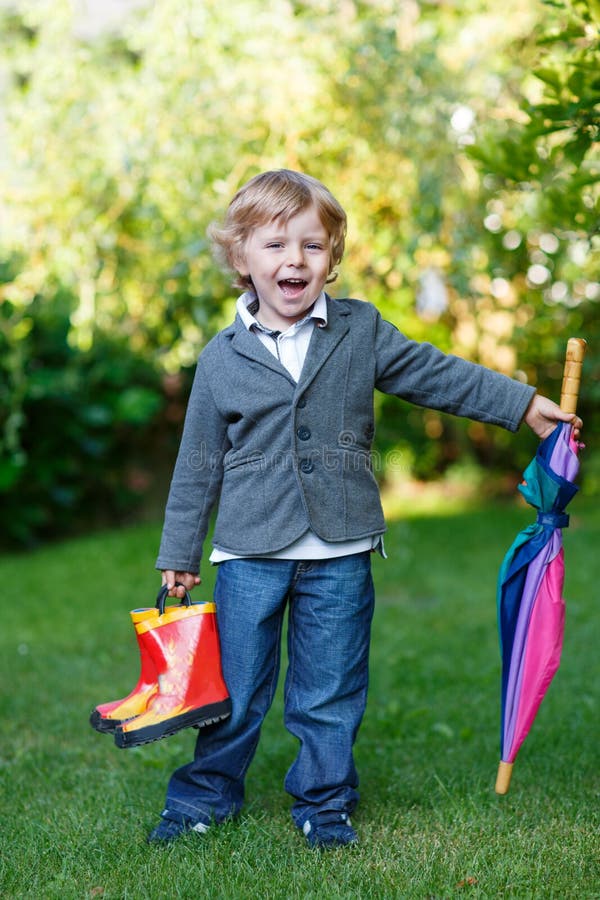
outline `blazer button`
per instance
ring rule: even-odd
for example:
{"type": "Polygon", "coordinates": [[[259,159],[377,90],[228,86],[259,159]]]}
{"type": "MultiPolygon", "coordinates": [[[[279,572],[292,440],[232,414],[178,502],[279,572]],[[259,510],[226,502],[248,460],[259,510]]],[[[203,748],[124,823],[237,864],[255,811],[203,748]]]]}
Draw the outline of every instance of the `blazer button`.
{"type": "Polygon", "coordinates": [[[296,433],[298,438],[303,441],[309,440],[311,436],[311,432],[306,426],[302,426],[298,428],[296,433]]]}
{"type": "Polygon", "coordinates": [[[309,474],[313,472],[314,466],[312,460],[308,459],[303,459],[300,463],[300,468],[301,472],[305,474],[309,474]]]}
{"type": "Polygon", "coordinates": [[[300,397],[297,403],[297,408],[298,408],[302,409],[306,407],[307,403],[306,397],[302,396],[303,397],[300,397]]]}

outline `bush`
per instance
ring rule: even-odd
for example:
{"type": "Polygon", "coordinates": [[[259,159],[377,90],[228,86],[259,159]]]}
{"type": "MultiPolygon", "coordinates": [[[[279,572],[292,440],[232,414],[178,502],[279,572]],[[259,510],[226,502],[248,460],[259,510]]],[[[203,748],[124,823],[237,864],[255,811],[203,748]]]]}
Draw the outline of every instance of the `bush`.
{"type": "Polygon", "coordinates": [[[1,418],[0,492],[2,499],[2,533],[8,542],[27,546],[56,535],[72,532],[83,525],[118,520],[131,512],[148,492],[165,437],[163,426],[169,402],[158,367],[132,350],[125,338],[96,332],[91,348],[86,352],[69,343],[70,319],[75,303],[69,293],[59,292],[51,298],[38,296],[26,307],[26,315],[11,302],[3,303],[0,328],[1,418]]]}

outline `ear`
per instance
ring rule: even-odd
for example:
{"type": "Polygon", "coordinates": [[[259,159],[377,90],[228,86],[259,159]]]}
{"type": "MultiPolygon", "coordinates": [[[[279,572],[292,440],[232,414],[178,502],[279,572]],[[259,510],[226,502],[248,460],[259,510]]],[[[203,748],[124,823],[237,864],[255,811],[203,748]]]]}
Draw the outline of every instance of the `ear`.
{"type": "Polygon", "coordinates": [[[234,248],[232,255],[232,261],[235,269],[242,277],[248,277],[250,273],[247,264],[243,246],[234,248]]]}

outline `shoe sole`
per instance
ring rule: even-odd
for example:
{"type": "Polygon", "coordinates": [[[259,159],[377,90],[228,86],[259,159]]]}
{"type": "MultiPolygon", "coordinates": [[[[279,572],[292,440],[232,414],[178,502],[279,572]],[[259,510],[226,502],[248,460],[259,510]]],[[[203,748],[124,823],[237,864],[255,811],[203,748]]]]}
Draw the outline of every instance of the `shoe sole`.
{"type": "Polygon", "coordinates": [[[128,748],[154,742],[189,727],[201,728],[221,721],[231,716],[231,699],[202,707],[153,725],[130,731],[124,731],[118,727],[114,732],[115,744],[121,748],[128,748]]]}
{"type": "Polygon", "coordinates": [[[127,721],[126,719],[112,719],[103,717],[96,708],[90,715],[89,724],[97,731],[101,733],[113,733],[116,729],[127,721]]]}
{"type": "Polygon", "coordinates": [[[318,841],[313,844],[308,843],[309,848],[314,851],[325,851],[341,849],[345,847],[348,848],[356,847],[359,843],[358,836],[346,841],[335,840],[333,841],[318,841]]]}

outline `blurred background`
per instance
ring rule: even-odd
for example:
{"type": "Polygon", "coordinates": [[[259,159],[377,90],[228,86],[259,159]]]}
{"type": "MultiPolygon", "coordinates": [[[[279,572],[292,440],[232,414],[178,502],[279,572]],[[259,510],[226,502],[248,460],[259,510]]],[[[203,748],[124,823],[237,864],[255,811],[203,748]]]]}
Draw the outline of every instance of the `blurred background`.
{"type": "MultiPolygon", "coordinates": [[[[206,340],[231,320],[236,294],[211,258],[206,225],[222,215],[236,188],[261,169],[285,167],[303,170],[326,182],[350,217],[347,252],[331,294],[369,299],[407,334],[529,382],[558,400],[566,340],[575,335],[589,341],[580,402],[588,448],[582,469],[586,493],[600,493],[599,421],[595,414],[600,396],[600,144],[600,1],[566,0],[420,0],[243,0],[230,4],[212,0],[0,0],[0,523],[3,544],[24,547],[93,527],[161,515],[195,361],[206,340]]],[[[379,397],[375,467],[385,491],[402,491],[409,484],[443,483],[489,494],[511,494],[537,442],[526,430],[516,436],[379,397]]]]}

